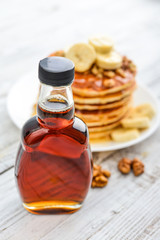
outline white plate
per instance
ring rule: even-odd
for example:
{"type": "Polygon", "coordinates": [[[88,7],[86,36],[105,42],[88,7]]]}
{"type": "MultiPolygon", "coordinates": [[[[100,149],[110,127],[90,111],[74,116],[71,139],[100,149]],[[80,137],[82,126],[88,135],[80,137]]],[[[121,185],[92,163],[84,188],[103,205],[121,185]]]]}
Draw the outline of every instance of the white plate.
{"type": "MultiPolygon", "coordinates": [[[[22,127],[26,120],[30,118],[32,111],[33,105],[36,101],[38,93],[39,85],[39,81],[37,77],[32,74],[27,75],[18,81],[12,88],[9,93],[7,101],[7,107],[9,115],[15,124],[18,128],[22,128],[22,127]]],[[[91,148],[93,152],[104,151],[109,151],[116,150],[128,147],[141,142],[147,138],[154,133],[158,126],[160,121],[160,116],[159,103],[152,92],[144,86],[140,85],[137,88],[134,93],[133,100],[135,106],[144,103],[150,103],[154,107],[156,114],[151,121],[151,127],[141,133],[141,134],[137,139],[125,142],[119,143],[114,142],[95,144],[91,144],[91,148]]]]}

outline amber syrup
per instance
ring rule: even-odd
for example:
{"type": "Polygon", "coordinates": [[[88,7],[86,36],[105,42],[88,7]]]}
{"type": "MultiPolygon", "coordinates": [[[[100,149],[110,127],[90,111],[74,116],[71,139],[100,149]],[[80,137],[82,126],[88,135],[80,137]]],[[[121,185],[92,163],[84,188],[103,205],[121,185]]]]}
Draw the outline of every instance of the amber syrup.
{"type": "Polygon", "coordinates": [[[24,126],[22,132],[22,143],[20,146],[16,161],[16,165],[15,172],[17,183],[24,206],[30,212],[38,214],[49,213],[68,213],[77,211],[81,206],[84,199],[90,187],[92,175],[91,172],[91,155],[88,142],[88,130],[83,122],[74,116],[74,107],[69,107],[67,102],[53,99],[46,102],[44,106],[39,104],[37,110],[38,116],[30,119],[24,126]],[[50,108],[50,104],[54,105],[54,111],[49,110],[50,108]]]}

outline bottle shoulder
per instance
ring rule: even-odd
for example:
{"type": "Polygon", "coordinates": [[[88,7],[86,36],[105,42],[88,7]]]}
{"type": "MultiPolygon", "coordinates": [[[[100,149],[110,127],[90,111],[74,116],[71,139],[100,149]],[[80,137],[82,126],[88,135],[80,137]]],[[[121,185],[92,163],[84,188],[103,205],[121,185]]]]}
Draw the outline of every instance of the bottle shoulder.
{"type": "Polygon", "coordinates": [[[61,129],[57,129],[55,130],[47,128],[41,126],[37,118],[37,116],[33,116],[35,117],[30,118],[24,125],[22,129],[22,135],[21,133],[22,139],[23,146],[24,145],[28,145],[32,146],[42,141],[44,139],[42,138],[51,137],[56,138],[58,139],[61,135],[65,142],[65,139],[66,137],[72,139],[73,139],[77,142],[81,143],[82,144],[88,144],[88,129],[85,123],[80,119],[74,116],[73,123],[66,127],[61,129]]]}
{"type": "Polygon", "coordinates": [[[40,124],[37,119],[37,116],[33,116],[35,117],[30,118],[24,125],[22,129],[21,136],[22,144],[25,145],[33,145],[41,141],[46,134],[48,133],[48,129],[42,128],[40,124]]]}
{"type": "MultiPolygon", "coordinates": [[[[22,129],[22,133],[24,137],[25,136],[38,130],[41,128],[42,128],[40,124],[37,119],[37,116],[33,116],[35,117],[30,118],[24,125],[22,129]]],[[[81,132],[86,133],[88,132],[88,128],[86,124],[81,119],[77,117],[74,117],[73,124],[70,126],[76,130],[81,132]]],[[[51,130],[50,128],[49,130],[51,130]]]]}
{"type": "Polygon", "coordinates": [[[88,128],[86,124],[79,118],[78,117],[74,117],[73,122],[73,124],[62,130],[63,133],[68,136],[72,138],[76,141],[80,143],[81,144],[88,145],[89,143],[89,137],[88,128]]]}
{"type": "Polygon", "coordinates": [[[38,130],[39,128],[40,130],[40,125],[38,121],[36,116],[35,116],[31,118],[27,121],[25,123],[23,126],[22,131],[22,136],[25,137],[30,134],[38,130]]]}

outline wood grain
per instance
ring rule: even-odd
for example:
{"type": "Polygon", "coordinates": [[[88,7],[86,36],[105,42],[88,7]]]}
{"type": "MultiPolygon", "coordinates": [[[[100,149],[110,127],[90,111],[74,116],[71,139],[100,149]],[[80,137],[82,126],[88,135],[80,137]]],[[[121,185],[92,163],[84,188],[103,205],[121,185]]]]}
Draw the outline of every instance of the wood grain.
{"type": "Polygon", "coordinates": [[[38,61],[56,49],[60,49],[76,41],[85,41],[88,37],[97,33],[109,34],[114,38],[118,50],[135,61],[138,67],[137,81],[146,84],[160,100],[160,70],[159,66],[160,58],[160,2],[156,0],[118,0],[96,0],[88,1],[58,0],[38,1],[24,0],[0,1],[0,98],[0,114],[1,118],[0,125],[0,240],[40,240],[66,240],[92,240],[96,239],[103,240],[160,240],[160,139],[160,127],[152,137],[142,143],[126,149],[110,153],[106,152],[94,154],[94,159],[101,163],[103,167],[110,170],[112,175],[106,188],[100,189],[91,189],[82,209],[73,215],[51,215],[37,216],[27,213],[23,208],[14,182],[14,162],[20,138],[20,132],[11,121],[8,115],[6,106],[7,96],[10,89],[15,82],[29,72],[37,72],[38,61]],[[117,161],[124,156],[132,158],[137,157],[141,158],[145,164],[145,173],[137,178],[132,174],[124,176],[117,171],[117,161]]]}

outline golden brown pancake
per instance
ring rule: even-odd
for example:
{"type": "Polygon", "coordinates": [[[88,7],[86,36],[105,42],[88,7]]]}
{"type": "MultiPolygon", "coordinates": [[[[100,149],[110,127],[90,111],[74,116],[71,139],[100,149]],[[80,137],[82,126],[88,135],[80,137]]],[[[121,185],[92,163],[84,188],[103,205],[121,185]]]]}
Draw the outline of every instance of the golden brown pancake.
{"type": "Polygon", "coordinates": [[[108,119],[109,117],[113,117],[118,115],[120,114],[130,107],[131,101],[127,101],[129,102],[127,103],[123,106],[116,108],[109,109],[105,109],[101,110],[102,109],[92,110],[76,110],[76,114],[79,116],[84,116],[84,117],[89,119],[93,118],[96,122],[97,121],[100,119],[104,119],[102,118],[108,119]]]}
{"type": "Polygon", "coordinates": [[[131,86],[135,81],[135,80],[132,74],[128,72],[128,76],[125,77],[127,78],[123,78],[121,77],[116,75],[113,80],[114,82],[114,86],[110,88],[105,87],[104,84],[105,80],[109,79],[107,78],[99,78],[90,73],[86,75],[85,75],[81,73],[75,73],[75,79],[73,85],[72,84],[73,93],[76,95],[84,97],[98,97],[113,93],[118,92],[127,88],[131,86]]]}
{"type": "Polygon", "coordinates": [[[135,88],[135,82],[132,86],[124,90],[111,94],[106,95],[102,97],[103,96],[99,97],[87,97],[83,98],[85,97],[80,97],[74,94],[74,102],[77,104],[88,104],[86,105],[91,104],[92,105],[99,104],[105,104],[120,100],[122,100],[124,97],[131,96],[135,88]]]}
{"type": "Polygon", "coordinates": [[[111,139],[110,135],[106,135],[108,136],[100,137],[96,136],[98,137],[89,137],[90,143],[93,144],[98,144],[96,143],[100,144],[103,144],[105,142],[106,143],[108,143],[113,140],[111,139]]]}
{"type": "Polygon", "coordinates": [[[104,96],[108,94],[118,92],[127,88],[132,85],[135,81],[136,69],[134,65],[130,60],[125,57],[123,57],[123,59],[121,69],[124,73],[122,75],[120,71],[115,70],[109,71],[105,71],[101,69],[99,70],[102,70],[102,74],[100,78],[98,74],[97,75],[93,74],[92,69],[86,72],[82,73],[75,72],[75,79],[72,86],[73,92],[76,96],[77,95],[85,97],[93,97],[104,96]],[[107,80],[112,80],[112,84],[110,85],[106,85],[107,80]],[[109,74],[111,71],[111,75],[109,74]]]}
{"type": "Polygon", "coordinates": [[[129,110],[129,108],[126,108],[122,113],[116,116],[112,117],[108,117],[107,119],[103,118],[98,120],[98,121],[93,118],[89,119],[91,120],[86,119],[83,117],[81,117],[82,120],[86,122],[86,123],[89,128],[89,132],[90,130],[90,126],[91,128],[94,127],[107,126],[112,124],[113,123],[118,122],[118,121],[123,119],[129,110]]]}
{"type": "Polygon", "coordinates": [[[77,111],[80,110],[89,110],[93,111],[91,110],[104,109],[111,109],[116,108],[122,106],[123,106],[129,101],[131,101],[131,96],[126,96],[128,97],[125,97],[122,99],[118,101],[116,101],[106,104],[100,104],[90,105],[84,104],[86,105],[82,104],[79,104],[75,103],[75,107],[77,111]]]}
{"type": "Polygon", "coordinates": [[[108,124],[104,124],[100,126],[95,126],[89,127],[89,132],[92,133],[106,131],[111,130],[120,125],[123,118],[127,117],[130,113],[130,109],[129,108],[128,112],[127,112],[118,120],[114,122],[108,124]]]}
{"type": "Polygon", "coordinates": [[[121,119],[119,119],[119,120],[113,123],[106,125],[99,126],[95,126],[89,127],[89,133],[90,133],[105,132],[109,130],[113,129],[118,126],[120,125],[121,121],[121,119]]]}
{"type": "Polygon", "coordinates": [[[113,130],[107,130],[109,131],[96,132],[92,133],[94,132],[90,132],[89,135],[90,139],[100,138],[109,137],[113,130]]]}

